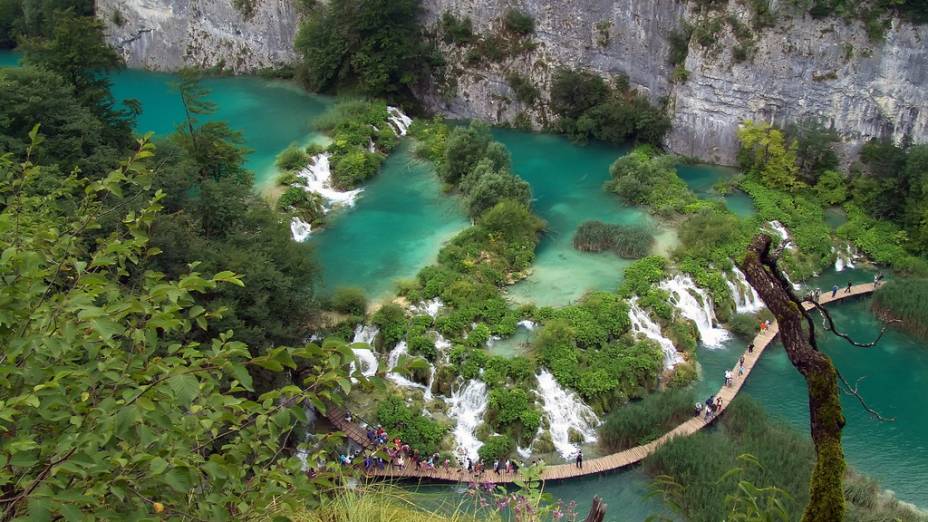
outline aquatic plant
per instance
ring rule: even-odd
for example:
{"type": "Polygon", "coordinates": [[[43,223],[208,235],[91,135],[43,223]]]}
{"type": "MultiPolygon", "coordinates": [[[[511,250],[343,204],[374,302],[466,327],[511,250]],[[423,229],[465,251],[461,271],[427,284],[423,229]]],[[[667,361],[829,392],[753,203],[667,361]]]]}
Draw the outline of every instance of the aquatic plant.
{"type": "Polygon", "coordinates": [[[574,248],[581,251],[590,252],[596,252],[611,251],[620,257],[628,259],[638,259],[648,254],[654,244],[654,237],[646,227],[609,224],[598,221],[588,221],[579,226],[573,239],[574,248]]]}
{"type": "Polygon", "coordinates": [[[654,440],[692,416],[696,397],[691,390],[669,390],[664,392],[649,395],[642,399],[614,409],[605,419],[599,430],[599,446],[606,452],[615,452],[647,443],[654,440]]]}
{"type": "Polygon", "coordinates": [[[907,330],[924,338],[928,337],[928,279],[894,279],[885,283],[874,293],[871,303],[872,308],[876,315],[884,320],[893,319],[901,321],[901,326],[907,330]]]}

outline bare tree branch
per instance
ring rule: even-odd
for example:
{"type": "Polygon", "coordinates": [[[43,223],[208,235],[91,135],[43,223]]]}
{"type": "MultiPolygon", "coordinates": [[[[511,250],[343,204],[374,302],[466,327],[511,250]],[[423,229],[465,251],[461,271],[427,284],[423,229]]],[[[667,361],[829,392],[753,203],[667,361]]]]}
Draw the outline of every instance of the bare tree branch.
{"type": "Polygon", "coordinates": [[[829,311],[814,300],[807,299],[803,301],[812,304],[815,309],[818,310],[823,317],[823,322],[825,330],[830,332],[839,337],[845,340],[850,344],[857,347],[866,348],[870,348],[876,345],[880,340],[885,332],[888,328],[888,324],[901,321],[895,319],[887,321],[887,324],[882,327],[876,339],[869,343],[863,343],[856,341],[846,334],[838,331],[829,311]]]}
{"type": "Polygon", "coordinates": [[[848,395],[854,396],[858,401],[864,410],[868,412],[872,416],[881,422],[894,422],[896,418],[888,418],[884,417],[877,411],[869,406],[858,390],[860,381],[862,381],[867,376],[859,377],[853,388],[839,371],[837,371],[837,374],[844,387],[842,391],[848,395]]]}

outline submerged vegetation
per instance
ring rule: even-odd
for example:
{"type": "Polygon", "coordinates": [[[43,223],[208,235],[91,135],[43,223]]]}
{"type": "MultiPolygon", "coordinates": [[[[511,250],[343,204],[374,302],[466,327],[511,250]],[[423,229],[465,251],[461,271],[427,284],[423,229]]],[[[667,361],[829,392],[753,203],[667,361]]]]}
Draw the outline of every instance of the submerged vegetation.
{"type": "Polygon", "coordinates": [[[598,221],[588,221],[579,226],[572,241],[575,249],[586,252],[597,252],[610,251],[623,258],[634,259],[644,257],[652,248],[654,241],[652,234],[646,227],[609,224],[598,221]]]}

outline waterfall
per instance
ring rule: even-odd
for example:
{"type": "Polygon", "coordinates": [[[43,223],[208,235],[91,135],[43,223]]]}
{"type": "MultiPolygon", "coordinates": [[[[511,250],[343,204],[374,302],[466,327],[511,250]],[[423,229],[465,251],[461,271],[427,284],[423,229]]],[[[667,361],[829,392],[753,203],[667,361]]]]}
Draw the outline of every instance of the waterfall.
{"type": "Polygon", "coordinates": [[[840,272],[847,268],[855,268],[854,260],[855,256],[850,244],[846,244],[843,253],[832,246],[832,252],[836,253],[836,258],[834,268],[836,272],[840,272]]]}
{"type": "Polygon", "coordinates": [[[307,223],[298,217],[292,217],[290,223],[291,234],[294,240],[298,242],[303,242],[311,235],[311,224],[307,223]]]}
{"type": "Polygon", "coordinates": [[[523,328],[529,331],[533,331],[536,327],[538,325],[534,322],[530,320],[520,320],[517,324],[518,326],[523,328]]]}
{"type": "MultiPolygon", "coordinates": [[[[429,396],[425,398],[431,398],[430,387],[421,384],[410,380],[398,373],[393,371],[397,366],[402,356],[408,355],[408,347],[406,341],[400,341],[388,356],[386,377],[400,387],[419,389],[423,391],[425,395],[429,396]]],[[[432,374],[434,374],[434,365],[432,368],[432,374]]],[[[429,384],[431,385],[431,379],[429,384]]]]}
{"type": "Polygon", "coordinates": [[[836,258],[834,266],[834,270],[837,272],[843,271],[845,267],[845,263],[840,253],[837,253],[836,249],[833,246],[831,249],[832,253],[836,253],[836,258]]]}
{"type": "Polygon", "coordinates": [[[631,327],[633,332],[642,334],[647,338],[654,340],[659,344],[664,356],[664,369],[671,369],[683,360],[681,356],[671,341],[662,335],[660,327],[649,317],[648,313],[638,306],[638,297],[633,297],[629,302],[629,317],[631,321],[631,327]]]}
{"type": "MultiPolygon", "coordinates": [[[[767,224],[781,239],[783,241],[790,239],[789,232],[783,224],[777,220],[774,220],[767,223],[767,224]]],[[[796,249],[795,245],[791,243],[787,247],[787,249],[796,249]]]]}
{"type": "Polygon", "coordinates": [[[451,397],[446,400],[449,406],[448,416],[456,421],[453,433],[456,443],[456,454],[463,454],[475,461],[479,458],[478,451],[482,444],[475,434],[482,420],[488,404],[488,397],[485,383],[476,379],[472,379],[456,391],[453,391],[451,397]]]}
{"type": "MultiPolygon", "coordinates": [[[[379,367],[378,359],[369,348],[351,348],[360,363],[361,373],[366,377],[371,377],[375,375],[379,367]]],[[[375,326],[369,325],[358,325],[355,330],[352,344],[365,344],[372,346],[375,339],[380,330],[375,326]]],[[[355,363],[351,363],[349,370],[350,374],[355,372],[355,363]]]]}
{"type": "Polygon", "coordinates": [[[329,205],[325,208],[326,212],[335,206],[352,206],[363,189],[357,189],[349,191],[338,191],[331,184],[331,171],[328,153],[322,153],[311,158],[309,165],[296,175],[303,180],[306,191],[315,193],[322,197],[329,205]]]}
{"type": "Polygon", "coordinates": [[[442,299],[436,297],[432,299],[420,302],[417,304],[411,306],[410,309],[414,314],[425,314],[435,319],[444,306],[442,299]]]}
{"type": "Polygon", "coordinates": [[[596,441],[596,435],[595,426],[599,425],[599,420],[593,411],[585,404],[575,394],[564,389],[558,384],[553,375],[543,368],[537,376],[538,385],[537,392],[542,398],[544,403],[543,408],[549,422],[549,429],[554,446],[560,455],[565,459],[569,459],[576,454],[579,448],[576,444],[570,442],[570,430],[573,429],[582,435],[585,443],[591,443],[596,441]]]}
{"type": "Polygon", "coordinates": [[[764,308],[765,305],[756,291],[747,281],[743,272],[739,270],[735,265],[732,270],[734,281],[730,279],[726,279],[726,283],[731,293],[732,298],[735,303],[737,313],[754,313],[764,308]]]}
{"type": "Polygon", "coordinates": [[[725,329],[716,327],[716,319],[711,299],[707,293],[695,285],[691,278],[687,275],[678,274],[671,279],[663,281],[659,285],[661,289],[668,291],[671,295],[671,302],[683,316],[695,322],[702,342],[708,347],[718,347],[729,338],[729,334],[725,329]],[[694,297],[694,293],[698,298],[694,297]]]}
{"type": "Polygon", "coordinates": [[[405,136],[409,127],[412,123],[412,119],[403,113],[399,108],[388,106],[387,109],[389,116],[388,120],[398,137],[399,136],[405,136]]]}

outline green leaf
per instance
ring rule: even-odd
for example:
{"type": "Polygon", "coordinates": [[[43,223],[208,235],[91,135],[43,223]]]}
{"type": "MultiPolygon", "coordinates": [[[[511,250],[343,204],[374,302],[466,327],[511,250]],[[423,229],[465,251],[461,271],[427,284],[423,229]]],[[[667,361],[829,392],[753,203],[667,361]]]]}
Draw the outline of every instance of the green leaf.
{"type": "Polygon", "coordinates": [[[199,381],[193,375],[187,374],[181,374],[175,376],[168,380],[170,387],[175,394],[176,401],[185,406],[189,406],[193,400],[199,393],[199,381]]]}
{"type": "Polygon", "coordinates": [[[193,482],[187,469],[182,467],[175,467],[161,477],[162,482],[170,487],[177,492],[184,493],[188,491],[192,488],[193,482]]]}
{"type": "Polygon", "coordinates": [[[244,287],[244,283],[233,272],[229,271],[223,271],[214,275],[212,279],[215,282],[224,282],[233,284],[240,287],[244,287]]]}
{"type": "Polygon", "coordinates": [[[168,463],[163,458],[159,457],[154,457],[149,463],[149,468],[150,472],[154,475],[159,475],[163,473],[168,467],[168,463]]]}

